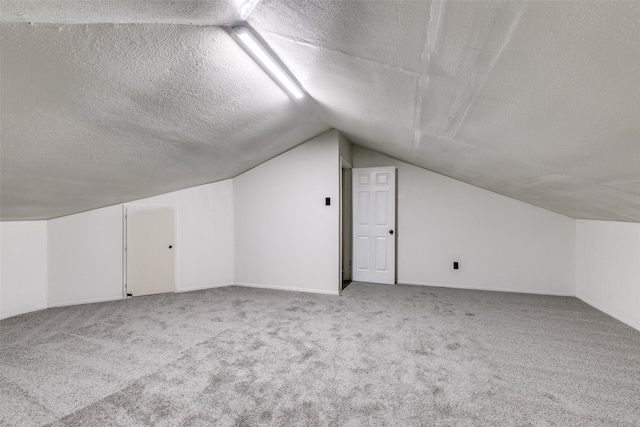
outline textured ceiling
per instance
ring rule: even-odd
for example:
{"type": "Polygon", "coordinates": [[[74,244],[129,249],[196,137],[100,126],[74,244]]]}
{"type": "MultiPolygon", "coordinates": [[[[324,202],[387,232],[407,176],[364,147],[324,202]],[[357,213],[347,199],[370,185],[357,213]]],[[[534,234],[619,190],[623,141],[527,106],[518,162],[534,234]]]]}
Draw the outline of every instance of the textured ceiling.
{"type": "Polygon", "coordinates": [[[1,211],[3,220],[49,218],[232,177],[333,126],[342,131],[354,142],[405,161],[571,217],[640,222],[640,2],[572,2],[280,1],[68,0],[1,0],[1,211]],[[247,20],[278,54],[311,96],[294,103],[239,48],[222,26],[247,20]]]}

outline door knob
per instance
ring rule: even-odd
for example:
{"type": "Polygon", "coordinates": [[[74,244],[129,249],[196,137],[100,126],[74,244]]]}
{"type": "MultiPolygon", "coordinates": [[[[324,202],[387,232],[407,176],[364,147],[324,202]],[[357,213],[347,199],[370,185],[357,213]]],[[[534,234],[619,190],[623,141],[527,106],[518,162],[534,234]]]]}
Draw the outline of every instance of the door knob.
{"type": "Polygon", "coordinates": [[[389,234],[392,235],[394,234],[394,231],[393,230],[389,230],[389,234]]]}

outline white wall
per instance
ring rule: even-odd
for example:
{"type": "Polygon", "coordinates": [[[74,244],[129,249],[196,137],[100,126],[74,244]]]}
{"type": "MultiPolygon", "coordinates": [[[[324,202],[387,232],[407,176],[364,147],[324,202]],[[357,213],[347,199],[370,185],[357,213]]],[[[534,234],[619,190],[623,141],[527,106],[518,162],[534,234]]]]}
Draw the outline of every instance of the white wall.
{"type": "MultiPolygon", "coordinates": [[[[51,306],[119,299],[123,297],[123,222],[122,205],[116,205],[49,221],[49,302],[51,306]]],[[[233,195],[233,182],[228,180],[174,192],[125,204],[146,206],[169,205],[176,207],[177,292],[232,284],[234,280],[233,195]]]]}
{"type": "Polygon", "coordinates": [[[574,256],[575,220],[402,162],[354,145],[353,149],[354,167],[396,166],[398,170],[398,283],[551,294],[575,295],[574,256]],[[460,262],[460,270],[452,270],[453,261],[460,262]]]}
{"type": "Polygon", "coordinates": [[[351,142],[342,134],[338,132],[339,144],[339,153],[340,157],[344,158],[349,164],[353,165],[353,151],[351,142]]]}
{"type": "Polygon", "coordinates": [[[234,227],[233,180],[219,182],[178,191],[126,204],[128,206],[136,206],[171,205],[177,207],[177,218],[176,222],[177,238],[176,244],[177,254],[177,291],[187,291],[234,284],[234,227]]]}
{"type": "Polygon", "coordinates": [[[576,296],[591,305],[619,320],[635,328],[640,330],[640,224],[602,221],[576,220],[576,296]]]}
{"type": "MultiPolygon", "coordinates": [[[[577,296],[589,304],[640,330],[640,224],[599,221],[574,220],[431,172],[356,146],[351,149],[343,136],[333,129],[231,180],[191,188],[126,204],[131,205],[171,205],[177,207],[178,292],[234,284],[337,294],[339,282],[339,155],[345,156],[355,167],[396,166],[398,170],[398,282],[404,283],[577,296]],[[462,269],[455,271],[450,265],[458,260],[462,269]],[[332,206],[325,206],[324,197],[331,197],[332,206]]],[[[0,222],[1,257],[0,292],[0,318],[53,306],[122,298],[122,205],[118,205],[48,221],[0,222]]]]}
{"type": "Polygon", "coordinates": [[[49,296],[49,306],[56,306],[80,303],[104,301],[122,298],[122,207],[118,205],[54,219],[48,221],[49,296]]]}
{"type": "Polygon", "coordinates": [[[0,319],[45,308],[47,304],[47,221],[28,221],[26,222],[0,222],[0,319]]]}
{"type": "Polygon", "coordinates": [[[339,282],[338,268],[339,246],[339,150],[338,131],[331,130],[239,176],[234,179],[236,254],[235,261],[236,283],[241,285],[329,293],[337,293],[339,282]],[[325,197],[331,197],[331,206],[325,206],[325,197]]]}

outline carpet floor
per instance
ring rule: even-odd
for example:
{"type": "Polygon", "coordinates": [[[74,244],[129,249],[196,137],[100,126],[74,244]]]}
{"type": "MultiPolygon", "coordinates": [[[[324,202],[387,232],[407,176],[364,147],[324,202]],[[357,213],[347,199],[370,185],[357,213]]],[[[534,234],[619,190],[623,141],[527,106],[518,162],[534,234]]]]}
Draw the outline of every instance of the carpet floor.
{"type": "Polygon", "coordinates": [[[221,426],[262,425],[325,426],[391,425],[398,426],[640,426],[640,333],[574,298],[408,286],[392,286],[352,283],[340,297],[239,287],[141,297],[120,301],[49,309],[0,321],[0,426],[221,426]]]}

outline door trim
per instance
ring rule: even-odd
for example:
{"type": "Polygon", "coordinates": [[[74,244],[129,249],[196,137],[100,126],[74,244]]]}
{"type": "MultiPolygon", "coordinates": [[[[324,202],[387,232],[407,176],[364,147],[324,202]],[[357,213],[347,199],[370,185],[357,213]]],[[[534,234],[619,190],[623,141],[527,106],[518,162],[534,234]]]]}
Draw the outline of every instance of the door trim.
{"type": "MultiPolygon", "coordinates": [[[[339,256],[338,275],[339,279],[338,290],[339,294],[343,291],[344,283],[343,273],[344,267],[344,256],[343,252],[344,248],[344,208],[343,204],[344,196],[343,192],[344,186],[343,178],[345,169],[350,171],[353,168],[350,162],[345,159],[344,157],[340,156],[339,181],[339,256]]],[[[353,221],[353,207],[351,210],[351,218],[346,218],[352,225],[353,221]]],[[[352,236],[347,237],[352,240],[352,236]]],[[[351,250],[353,252],[352,247],[351,250]]]]}

